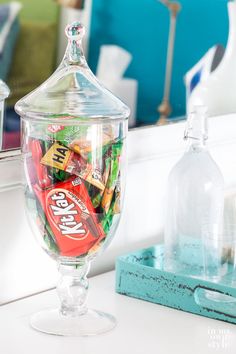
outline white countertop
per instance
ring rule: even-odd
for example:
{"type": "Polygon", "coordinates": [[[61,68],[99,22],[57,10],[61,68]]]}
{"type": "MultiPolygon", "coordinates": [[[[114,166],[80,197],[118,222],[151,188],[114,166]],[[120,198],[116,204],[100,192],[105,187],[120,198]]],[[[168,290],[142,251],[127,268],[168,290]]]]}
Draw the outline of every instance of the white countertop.
{"type": "Polygon", "coordinates": [[[148,353],[163,354],[204,354],[217,353],[236,354],[236,326],[226,323],[183,312],[120,295],[114,292],[115,272],[109,272],[90,279],[90,291],[88,302],[89,307],[109,312],[115,315],[118,321],[118,325],[113,331],[96,337],[76,338],[60,337],[43,334],[31,329],[29,325],[29,316],[33,313],[46,307],[55,306],[58,302],[55,291],[49,291],[14,302],[0,307],[0,354],[68,354],[72,353],[85,354],[144,354],[148,353]]]}

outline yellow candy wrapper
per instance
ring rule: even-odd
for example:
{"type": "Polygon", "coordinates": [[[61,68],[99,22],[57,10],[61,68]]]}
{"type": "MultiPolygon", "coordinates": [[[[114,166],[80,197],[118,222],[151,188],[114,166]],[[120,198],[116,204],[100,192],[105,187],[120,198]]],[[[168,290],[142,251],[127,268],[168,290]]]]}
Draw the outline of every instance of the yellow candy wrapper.
{"type": "Polygon", "coordinates": [[[79,176],[84,180],[89,183],[93,185],[102,191],[104,191],[105,187],[104,183],[103,183],[101,171],[98,169],[93,169],[91,165],[88,164],[85,170],[80,171],[79,176]]]}
{"type": "Polygon", "coordinates": [[[40,162],[45,165],[65,171],[67,171],[69,165],[72,160],[74,154],[70,149],[58,142],[55,142],[46,153],[43,157],[40,162]]]}
{"type": "Polygon", "coordinates": [[[115,159],[111,159],[111,164],[109,176],[107,183],[102,199],[101,205],[105,212],[106,213],[108,213],[111,203],[115,189],[119,172],[119,163],[118,158],[113,158],[115,159]]]}
{"type": "Polygon", "coordinates": [[[76,153],[81,155],[83,158],[87,159],[88,154],[95,150],[105,146],[109,144],[111,144],[112,140],[113,137],[110,135],[106,133],[103,133],[102,139],[97,141],[97,143],[94,147],[94,145],[92,145],[91,140],[88,140],[84,138],[78,139],[73,140],[68,146],[72,150],[76,153]]]}

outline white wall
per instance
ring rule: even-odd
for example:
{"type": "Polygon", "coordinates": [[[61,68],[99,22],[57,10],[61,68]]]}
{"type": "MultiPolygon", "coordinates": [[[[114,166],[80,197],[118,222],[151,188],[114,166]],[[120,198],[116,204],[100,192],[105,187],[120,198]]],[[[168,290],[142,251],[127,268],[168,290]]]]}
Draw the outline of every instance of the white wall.
{"type": "MultiPolygon", "coordinates": [[[[182,138],[184,127],[184,122],[161,127],[152,127],[130,131],[128,137],[128,157],[129,161],[124,211],[117,233],[109,249],[96,260],[91,271],[97,273],[113,268],[116,256],[138,248],[158,243],[162,240],[163,216],[163,202],[167,178],[169,171],[184,151],[185,143],[182,138]]],[[[55,263],[41,250],[34,239],[28,226],[23,207],[23,192],[17,184],[20,179],[20,160],[0,160],[0,303],[4,303],[27,295],[47,289],[55,285],[57,275],[55,263]]],[[[211,118],[210,123],[210,133],[209,146],[213,156],[222,170],[224,175],[227,189],[235,186],[236,182],[236,115],[225,117],[211,118]]]]}

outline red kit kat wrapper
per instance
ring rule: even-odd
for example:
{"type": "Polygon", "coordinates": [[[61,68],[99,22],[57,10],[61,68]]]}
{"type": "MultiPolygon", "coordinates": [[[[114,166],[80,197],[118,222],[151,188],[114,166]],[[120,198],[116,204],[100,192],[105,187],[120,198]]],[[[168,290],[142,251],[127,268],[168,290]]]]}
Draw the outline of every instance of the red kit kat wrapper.
{"type": "Polygon", "coordinates": [[[93,245],[105,237],[104,231],[103,230],[97,219],[95,210],[92,204],[86,188],[84,184],[80,178],[75,177],[63,182],[61,182],[46,190],[43,190],[37,185],[33,188],[42,206],[47,219],[53,232],[62,256],[75,257],[82,255],[88,252],[93,245]]]}

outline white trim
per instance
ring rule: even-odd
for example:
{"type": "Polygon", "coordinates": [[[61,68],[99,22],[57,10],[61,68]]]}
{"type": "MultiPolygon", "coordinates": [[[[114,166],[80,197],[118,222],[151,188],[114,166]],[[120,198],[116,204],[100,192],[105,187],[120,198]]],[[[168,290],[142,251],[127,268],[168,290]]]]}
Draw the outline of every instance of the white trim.
{"type": "Polygon", "coordinates": [[[21,164],[22,162],[20,150],[13,150],[11,151],[5,152],[1,152],[0,157],[0,192],[6,191],[6,190],[18,188],[22,183],[22,166],[21,164]]]}
{"type": "MultiPolygon", "coordinates": [[[[134,163],[140,161],[166,157],[179,154],[185,150],[186,143],[183,139],[186,121],[182,120],[174,123],[162,126],[152,126],[136,129],[129,131],[128,141],[129,163],[134,163]]],[[[231,115],[212,117],[208,119],[209,135],[208,145],[210,149],[213,147],[221,145],[228,144],[232,142],[236,142],[236,114],[231,114],[231,115]]]]}
{"type": "MultiPolygon", "coordinates": [[[[185,126],[185,120],[162,126],[149,126],[130,130],[128,134],[128,160],[129,164],[137,163],[154,159],[160,159],[170,157],[174,155],[180,155],[184,150],[186,146],[186,142],[183,139],[183,134],[185,126]]],[[[221,146],[227,144],[231,144],[236,142],[236,114],[233,114],[225,116],[213,117],[209,119],[209,138],[208,145],[210,149],[217,146],[221,146]]],[[[0,190],[11,188],[18,187],[22,180],[21,171],[21,163],[20,150],[11,150],[13,151],[1,152],[0,155],[0,167],[2,167],[0,171],[0,190]]]]}

